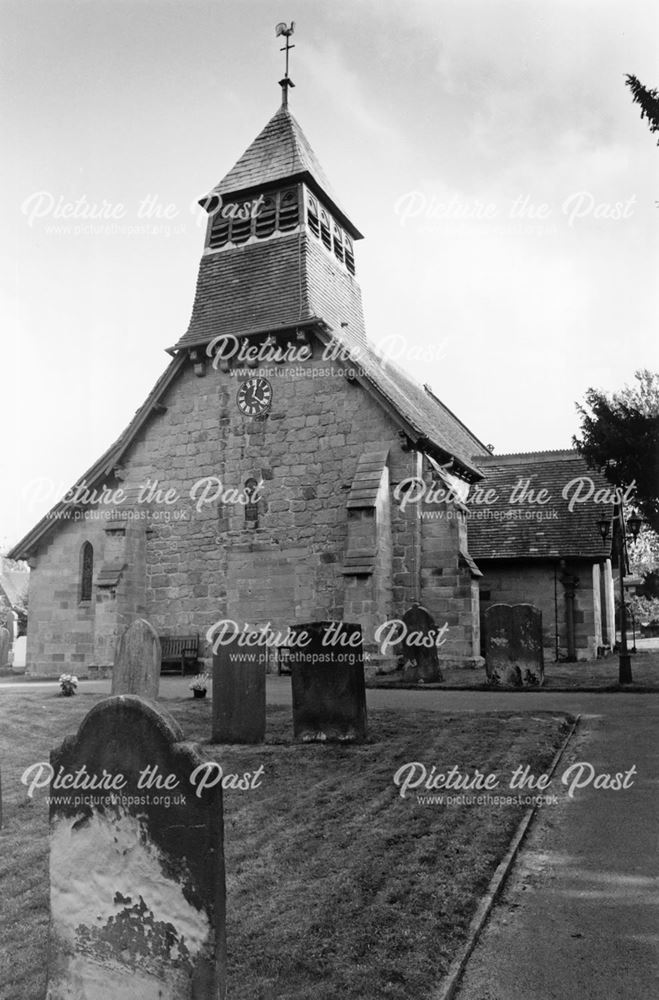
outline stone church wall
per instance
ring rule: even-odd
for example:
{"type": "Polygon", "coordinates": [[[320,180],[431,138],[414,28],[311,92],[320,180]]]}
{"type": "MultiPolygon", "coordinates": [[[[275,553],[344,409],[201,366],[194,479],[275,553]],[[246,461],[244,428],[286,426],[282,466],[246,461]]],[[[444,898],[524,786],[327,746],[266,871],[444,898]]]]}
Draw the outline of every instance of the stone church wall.
{"type": "MultiPolygon", "coordinates": [[[[246,418],[237,409],[236,396],[240,382],[259,369],[241,375],[215,370],[209,363],[202,378],[189,365],[160,400],[160,410],[151,417],[122,459],[122,468],[108,486],[129,493],[132,503],[118,507],[125,524],[105,521],[98,510],[59,527],[39,554],[32,577],[31,615],[40,625],[28,642],[29,672],[43,674],[110,666],[118,633],[137,615],[146,615],[160,634],[204,633],[219,620],[284,630],[290,623],[331,618],[360,621],[371,649],[374,630],[383,620],[400,615],[418,595],[418,543],[421,533],[417,509],[403,511],[391,498],[391,487],[417,471],[418,455],[402,449],[397,426],[365,389],[337,373],[313,378],[305,372],[329,365],[317,358],[295,366],[295,373],[267,371],[275,393],[267,419],[246,418]],[[366,451],[389,448],[387,486],[379,491],[375,514],[377,552],[372,576],[358,577],[343,574],[348,528],[346,501],[360,456],[366,451]],[[80,605],[79,553],[86,539],[94,545],[94,585],[91,603],[80,605]],[[261,484],[257,521],[247,521],[245,504],[233,502],[251,477],[261,484]],[[220,479],[224,498],[202,503],[205,476],[220,479]],[[141,489],[143,502],[134,502],[141,489]]],[[[453,540],[433,546],[424,559],[451,560],[451,585],[459,579],[453,540]]],[[[461,613],[449,609],[456,650],[464,646],[467,632],[461,613]]],[[[434,608],[443,624],[444,605],[434,608]]],[[[208,479],[209,496],[218,482],[208,479]]]]}
{"type": "Polygon", "coordinates": [[[542,611],[543,645],[546,662],[556,662],[556,632],[558,632],[558,657],[562,660],[568,657],[567,622],[565,589],[561,580],[565,573],[579,581],[574,590],[574,632],[575,654],[577,659],[588,659],[596,656],[598,647],[602,645],[602,629],[599,594],[599,578],[597,592],[593,587],[593,565],[589,562],[567,563],[563,569],[553,562],[543,561],[511,564],[500,561],[480,561],[478,565],[484,575],[480,583],[480,597],[481,617],[489,605],[496,603],[531,603],[542,611]],[[556,589],[554,572],[556,567],[556,589]]]}

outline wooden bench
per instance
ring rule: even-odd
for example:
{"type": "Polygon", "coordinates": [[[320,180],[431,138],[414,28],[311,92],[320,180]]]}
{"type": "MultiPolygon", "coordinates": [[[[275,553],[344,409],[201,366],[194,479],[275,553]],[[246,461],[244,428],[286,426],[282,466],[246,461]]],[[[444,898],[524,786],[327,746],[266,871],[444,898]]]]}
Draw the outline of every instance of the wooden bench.
{"type": "Polygon", "coordinates": [[[178,670],[183,677],[186,671],[197,665],[199,648],[199,634],[183,636],[159,636],[161,645],[161,673],[170,670],[178,670]]]}

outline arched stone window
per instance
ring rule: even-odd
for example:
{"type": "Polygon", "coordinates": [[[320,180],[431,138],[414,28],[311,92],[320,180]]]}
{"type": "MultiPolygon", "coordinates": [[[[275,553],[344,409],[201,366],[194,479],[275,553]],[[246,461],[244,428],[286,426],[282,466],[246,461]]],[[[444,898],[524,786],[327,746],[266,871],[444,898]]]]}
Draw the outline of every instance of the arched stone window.
{"type": "Polygon", "coordinates": [[[91,543],[87,541],[82,545],[81,556],[80,583],[80,602],[91,601],[92,597],[93,565],[94,560],[93,547],[91,543]]]}

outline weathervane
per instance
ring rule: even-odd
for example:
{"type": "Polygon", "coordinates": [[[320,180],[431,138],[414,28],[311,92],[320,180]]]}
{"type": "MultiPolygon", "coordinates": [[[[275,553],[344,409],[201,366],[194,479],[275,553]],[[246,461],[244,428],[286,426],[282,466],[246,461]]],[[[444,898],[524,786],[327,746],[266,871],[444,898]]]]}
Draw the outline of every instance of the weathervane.
{"type": "Polygon", "coordinates": [[[284,36],[286,40],[286,45],[279,51],[285,51],[286,55],[285,72],[283,79],[279,81],[282,91],[282,106],[287,108],[288,102],[288,88],[296,86],[288,76],[289,66],[289,50],[295,46],[290,44],[290,36],[294,33],[295,23],[293,20],[288,28],[285,22],[278,23],[275,29],[276,37],[284,36]]]}

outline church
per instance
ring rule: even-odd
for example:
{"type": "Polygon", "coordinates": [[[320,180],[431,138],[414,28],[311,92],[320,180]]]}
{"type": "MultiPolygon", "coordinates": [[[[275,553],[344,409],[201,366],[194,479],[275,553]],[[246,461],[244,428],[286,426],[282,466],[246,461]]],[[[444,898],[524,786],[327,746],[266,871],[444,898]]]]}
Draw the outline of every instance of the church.
{"type": "Polygon", "coordinates": [[[161,636],[199,635],[201,662],[210,663],[209,630],[228,620],[251,630],[330,620],[360,623],[369,670],[391,667],[391,654],[377,639],[386,623],[399,618],[415,601],[427,608],[441,630],[440,662],[471,666],[479,661],[478,569],[469,554],[462,499],[482,476],[476,462],[490,451],[439,399],[374,350],[365,331],[358,271],[359,228],[345,213],[305,135],[288,107],[289,75],[281,81],[283,103],[238,161],[201,201],[208,220],[189,327],[169,349],[169,365],[123,433],[67,495],[12,549],[13,558],[27,559],[31,568],[27,663],[32,675],[103,674],[111,668],[118,636],[137,617],[148,619],[161,636]],[[445,489],[444,517],[422,518],[423,503],[400,503],[411,479],[445,489]]]}

